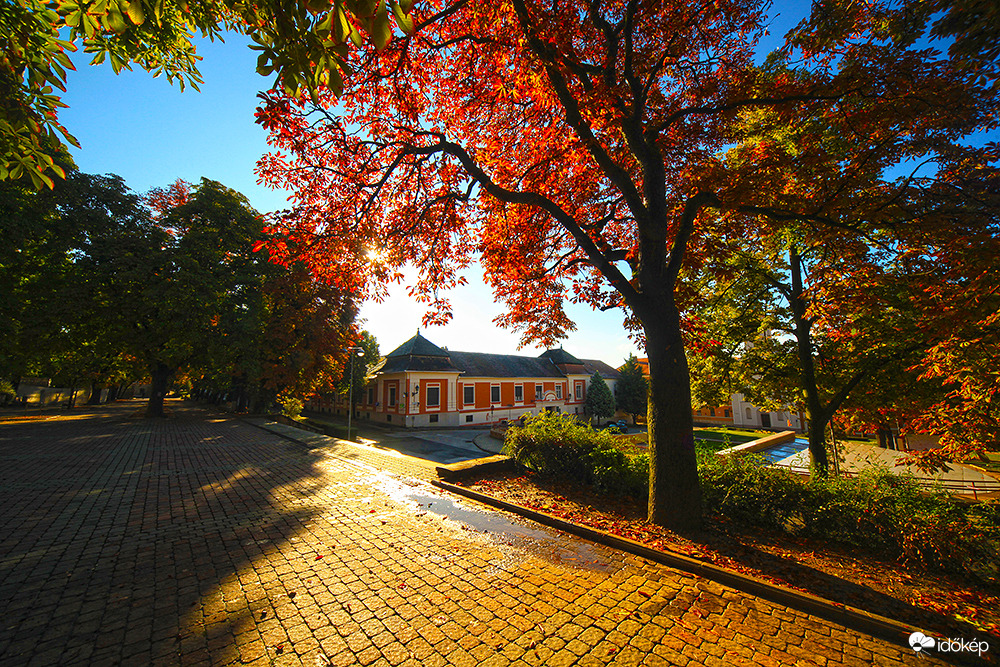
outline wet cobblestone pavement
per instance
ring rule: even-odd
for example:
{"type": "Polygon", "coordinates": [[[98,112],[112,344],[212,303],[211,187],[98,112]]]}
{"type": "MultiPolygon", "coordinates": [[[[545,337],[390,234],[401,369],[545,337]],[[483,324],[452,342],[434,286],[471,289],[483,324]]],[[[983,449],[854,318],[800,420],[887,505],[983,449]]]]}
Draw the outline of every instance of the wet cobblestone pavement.
{"type": "Polygon", "coordinates": [[[128,417],[141,406],[126,402],[44,421],[0,424],[0,665],[443,665],[816,664],[821,665],[936,664],[908,649],[686,574],[443,496],[424,482],[434,468],[396,457],[341,445],[309,449],[237,419],[176,402],[170,419],[151,422],[128,417]]]}

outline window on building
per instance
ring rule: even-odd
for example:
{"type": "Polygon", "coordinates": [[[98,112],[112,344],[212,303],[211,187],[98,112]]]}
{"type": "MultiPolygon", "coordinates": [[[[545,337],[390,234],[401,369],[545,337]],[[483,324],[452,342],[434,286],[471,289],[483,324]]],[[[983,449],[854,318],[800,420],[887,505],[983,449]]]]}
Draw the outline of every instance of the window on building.
{"type": "Polygon", "coordinates": [[[428,386],[426,392],[426,407],[440,407],[440,386],[428,386]]]}
{"type": "Polygon", "coordinates": [[[752,411],[750,407],[747,407],[745,410],[747,419],[751,419],[752,417],[752,411]]]}
{"type": "Polygon", "coordinates": [[[499,403],[501,399],[500,398],[500,385],[492,385],[491,390],[490,399],[492,403],[499,403]]]}
{"type": "Polygon", "coordinates": [[[369,387],[367,393],[367,404],[372,406],[375,402],[375,387],[369,387]]]}
{"type": "Polygon", "coordinates": [[[515,402],[523,402],[524,398],[523,391],[523,385],[517,384],[514,388],[514,398],[515,402]]]}
{"type": "Polygon", "coordinates": [[[710,408],[709,410],[710,412],[710,416],[715,417],[716,415],[716,413],[715,408],[710,408]]]}
{"type": "Polygon", "coordinates": [[[388,392],[388,407],[395,407],[397,402],[396,399],[396,387],[392,386],[394,387],[389,387],[388,392]]]}
{"type": "Polygon", "coordinates": [[[543,386],[540,384],[535,384],[535,400],[537,401],[543,399],[543,386]]]}
{"type": "Polygon", "coordinates": [[[467,405],[474,404],[475,400],[475,389],[474,385],[465,385],[463,388],[463,403],[467,405]]]}
{"type": "Polygon", "coordinates": [[[473,415],[467,415],[465,419],[466,422],[473,422],[473,415]]]}
{"type": "Polygon", "coordinates": [[[584,387],[582,382],[577,382],[575,385],[575,400],[583,400],[583,391],[584,387]]]}
{"type": "Polygon", "coordinates": [[[724,417],[726,417],[726,418],[730,417],[730,413],[729,409],[725,409],[724,412],[724,417]]]}
{"type": "Polygon", "coordinates": [[[558,399],[562,399],[563,397],[563,387],[561,384],[557,384],[555,388],[556,394],[556,398],[558,399]]]}
{"type": "Polygon", "coordinates": [[[433,414],[429,416],[429,423],[437,423],[439,419],[439,415],[437,414],[433,414]]]}

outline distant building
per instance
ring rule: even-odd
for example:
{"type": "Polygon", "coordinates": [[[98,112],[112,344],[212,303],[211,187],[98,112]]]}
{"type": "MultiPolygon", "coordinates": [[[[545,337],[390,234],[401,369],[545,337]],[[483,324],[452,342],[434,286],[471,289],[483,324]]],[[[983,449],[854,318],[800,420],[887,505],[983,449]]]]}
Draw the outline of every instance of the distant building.
{"type": "MultiPolygon", "coordinates": [[[[747,401],[741,393],[731,394],[731,405],[715,406],[706,406],[692,410],[693,419],[696,425],[729,425],[759,429],[788,430],[805,431],[805,419],[803,413],[789,410],[769,412],[763,411],[747,401]]],[[[645,376],[649,377],[649,365],[648,358],[639,358],[638,362],[645,376]]]]}
{"type": "MultiPolygon", "coordinates": [[[[369,383],[360,396],[355,396],[355,418],[405,427],[484,426],[506,419],[516,419],[525,413],[538,414],[544,410],[582,415],[591,377],[595,371],[599,371],[613,393],[620,373],[600,360],[579,359],[562,349],[551,349],[536,357],[475,352],[450,351],[437,346],[422,336],[418,333],[383,358],[368,372],[369,383]]],[[[332,400],[317,398],[308,405],[312,409],[346,415],[347,397],[339,396],[332,400]]]]}
{"type": "Polygon", "coordinates": [[[733,413],[735,415],[734,424],[738,426],[779,430],[786,430],[805,431],[805,422],[804,413],[797,411],[787,410],[768,412],[762,411],[751,403],[745,400],[744,396],[739,393],[735,393],[731,396],[733,413]]]}

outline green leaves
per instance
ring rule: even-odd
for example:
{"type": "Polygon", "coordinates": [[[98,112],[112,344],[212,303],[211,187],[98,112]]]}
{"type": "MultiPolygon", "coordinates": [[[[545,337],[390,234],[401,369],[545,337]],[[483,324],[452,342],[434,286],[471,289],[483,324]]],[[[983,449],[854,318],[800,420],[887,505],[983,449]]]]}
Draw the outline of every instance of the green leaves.
{"type": "Polygon", "coordinates": [[[599,372],[595,372],[591,378],[587,391],[585,406],[587,412],[599,418],[608,418],[613,416],[615,412],[615,401],[607,384],[599,372]]]}
{"type": "Polygon", "coordinates": [[[202,83],[192,38],[194,34],[220,39],[225,28],[251,35],[259,54],[256,70],[263,76],[276,76],[273,86],[296,98],[308,93],[314,101],[322,88],[341,94],[350,44],[363,48],[362,29],[376,49],[382,50],[394,34],[393,23],[406,34],[413,33],[412,2],[373,0],[311,0],[305,3],[264,0],[254,3],[226,0],[206,0],[195,5],[182,0],[58,0],[51,5],[39,0],[15,0],[0,5],[0,63],[11,76],[4,84],[5,104],[0,107],[0,180],[29,177],[35,188],[52,187],[53,179],[62,176],[50,159],[64,149],[63,143],[79,144],[57,121],[57,110],[65,106],[53,90],[65,90],[66,70],[74,68],[66,53],[82,46],[94,65],[109,62],[116,74],[136,64],[155,76],[163,75],[182,89],[202,83]],[[59,38],[68,27],[69,40],[59,38]]]}

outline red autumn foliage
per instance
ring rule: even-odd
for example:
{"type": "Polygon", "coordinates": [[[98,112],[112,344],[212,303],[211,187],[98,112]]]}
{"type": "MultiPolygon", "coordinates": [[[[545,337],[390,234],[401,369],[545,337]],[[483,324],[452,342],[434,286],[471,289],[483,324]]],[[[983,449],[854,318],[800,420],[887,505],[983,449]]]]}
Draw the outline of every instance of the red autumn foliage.
{"type": "Polygon", "coordinates": [[[428,323],[447,322],[450,306],[442,291],[461,283],[461,271],[478,258],[498,299],[509,308],[497,323],[520,331],[524,340],[551,344],[573,327],[562,306],[569,300],[626,311],[626,322],[646,345],[650,372],[649,419],[652,453],[649,518],[688,528],[700,524],[700,496],[691,438],[691,404],[682,330],[684,308],[698,295],[686,278],[727,247],[718,238],[736,238],[761,220],[845,228],[842,218],[877,209],[896,194],[882,175],[900,160],[925,154],[980,126],[996,102],[929,52],[894,44],[884,29],[884,6],[876,2],[802,24],[779,53],[762,65],[755,61],[766,18],[759,3],[735,0],[704,4],[641,2],[452,2],[433,0],[414,8],[417,31],[380,49],[362,49],[340,99],[321,91],[315,102],[268,93],[257,114],[277,152],[264,156],[257,167],[263,182],[294,191],[293,208],[272,218],[272,230],[284,238],[270,249],[283,261],[302,257],[322,279],[376,298],[407,264],[419,273],[410,295],[428,304],[428,323]]]}

